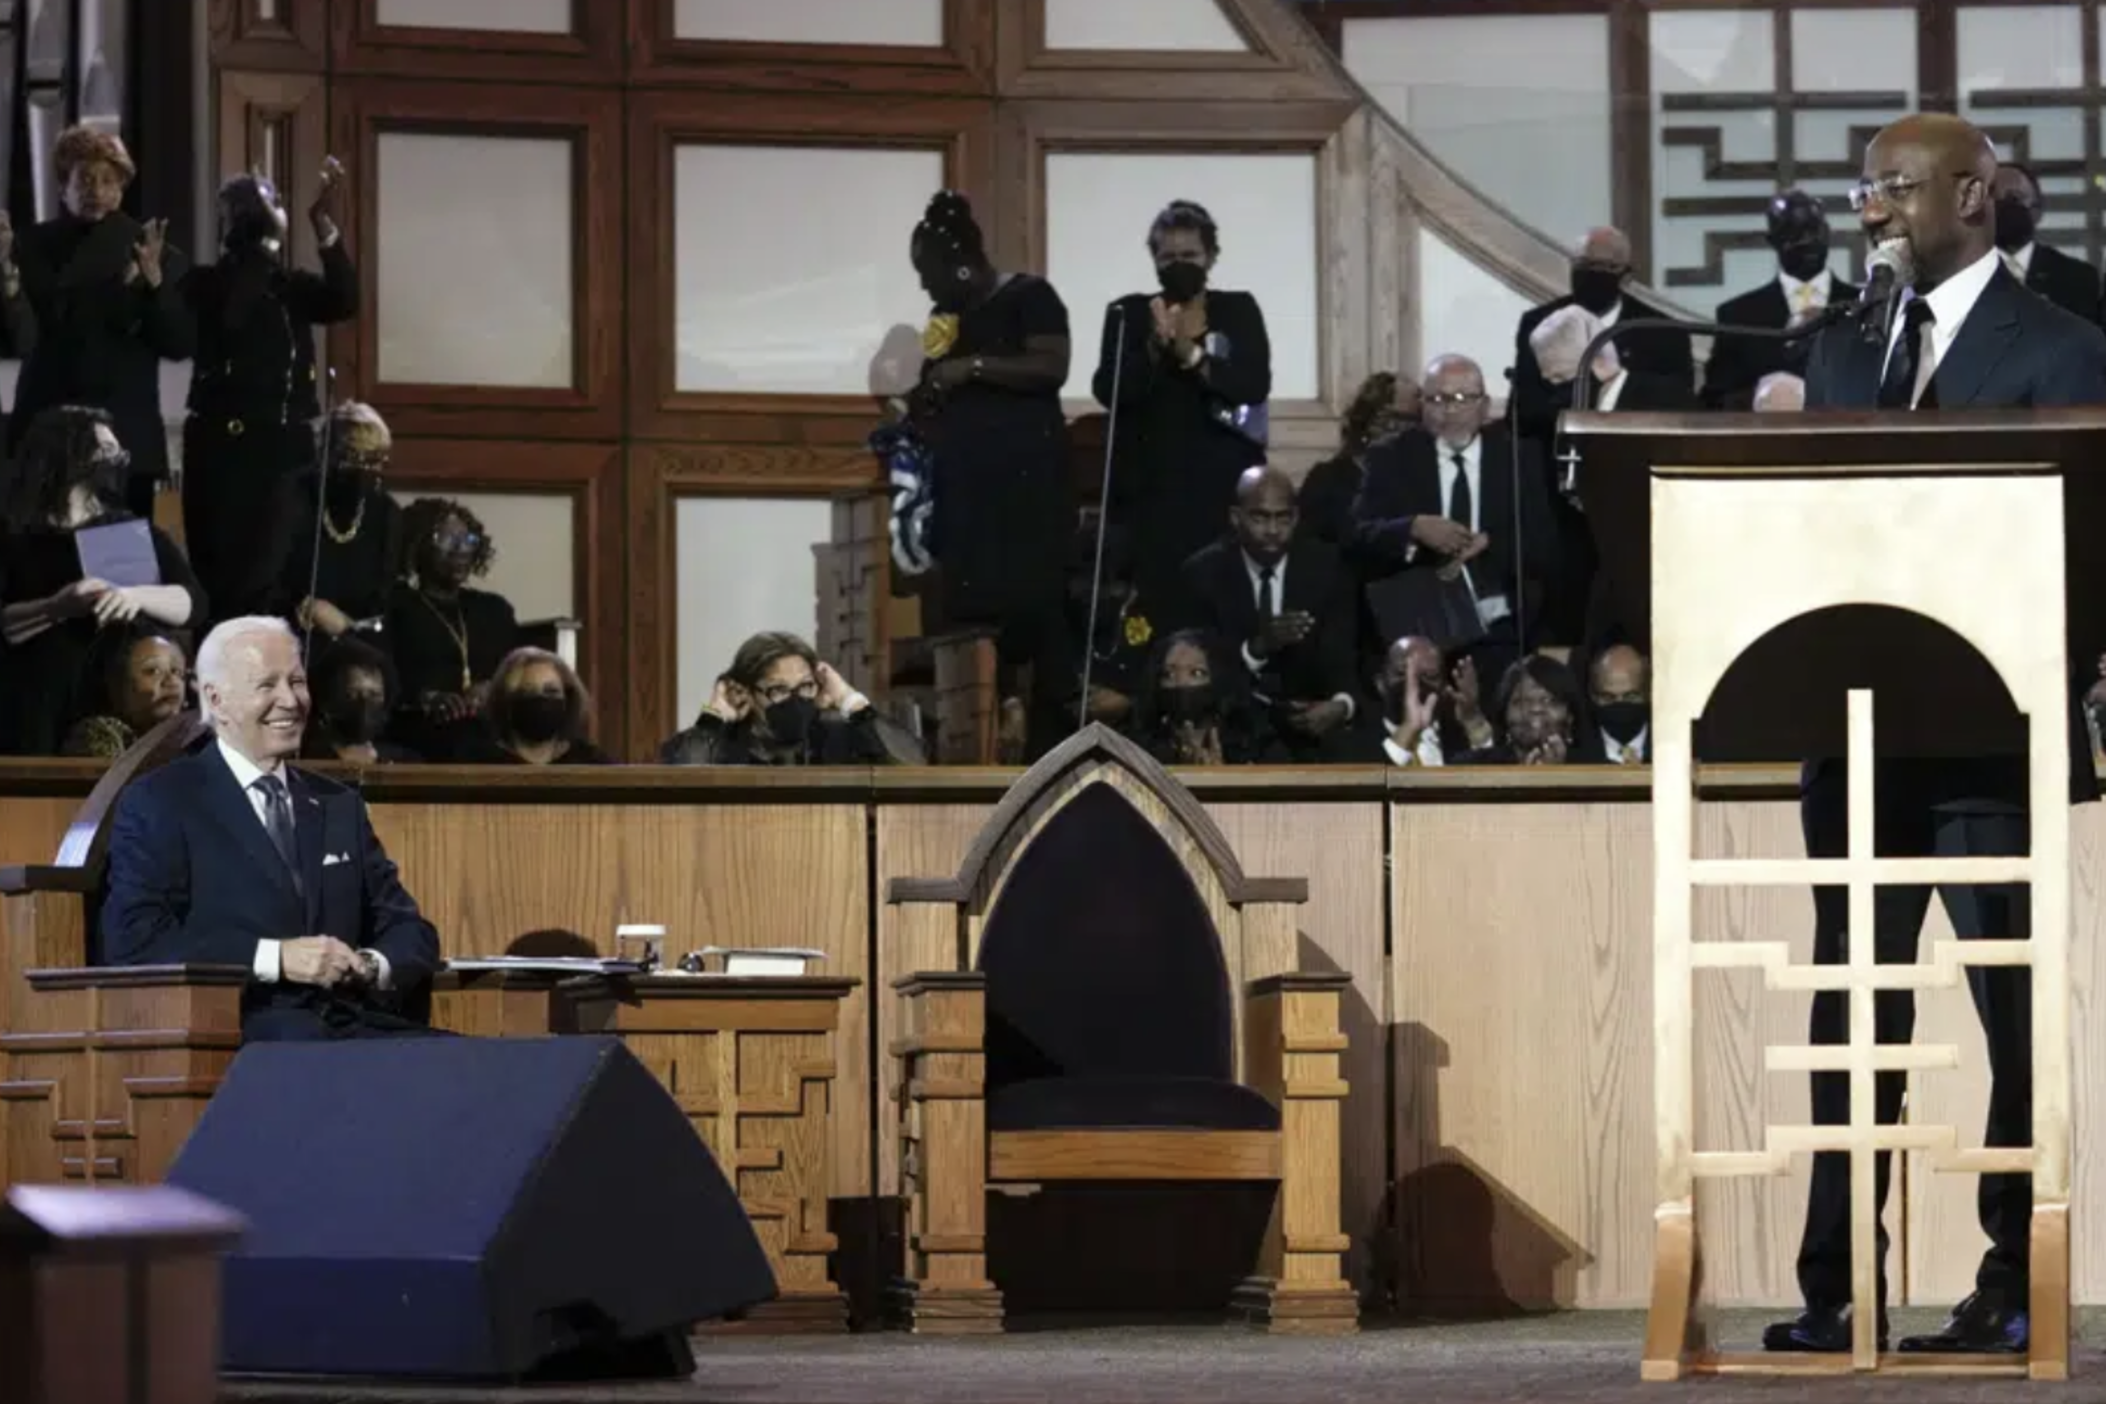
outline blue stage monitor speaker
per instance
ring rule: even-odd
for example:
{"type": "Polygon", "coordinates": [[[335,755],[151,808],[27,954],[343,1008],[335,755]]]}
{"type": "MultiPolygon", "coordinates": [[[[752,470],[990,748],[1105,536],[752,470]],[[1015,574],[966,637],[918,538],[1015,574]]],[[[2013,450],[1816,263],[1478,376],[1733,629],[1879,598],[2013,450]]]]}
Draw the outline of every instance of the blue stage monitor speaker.
{"type": "Polygon", "coordinates": [[[241,1212],[250,1228],[224,1269],[224,1368],[231,1373],[490,1379],[676,1372],[693,1366],[684,1341],[691,1325],[773,1298],[777,1288],[760,1244],[731,1186],[673,1098],[618,1040],[419,1038],[251,1045],[240,1054],[171,1172],[170,1181],[241,1212]]]}

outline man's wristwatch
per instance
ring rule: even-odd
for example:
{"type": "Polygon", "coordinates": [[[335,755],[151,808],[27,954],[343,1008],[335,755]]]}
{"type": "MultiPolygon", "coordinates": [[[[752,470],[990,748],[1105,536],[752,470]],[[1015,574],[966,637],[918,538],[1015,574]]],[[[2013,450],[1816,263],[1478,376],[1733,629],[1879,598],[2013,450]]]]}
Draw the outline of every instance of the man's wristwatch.
{"type": "Polygon", "coordinates": [[[380,964],[377,955],[369,949],[362,949],[356,952],[360,981],[366,985],[377,986],[380,975],[380,964]]]}

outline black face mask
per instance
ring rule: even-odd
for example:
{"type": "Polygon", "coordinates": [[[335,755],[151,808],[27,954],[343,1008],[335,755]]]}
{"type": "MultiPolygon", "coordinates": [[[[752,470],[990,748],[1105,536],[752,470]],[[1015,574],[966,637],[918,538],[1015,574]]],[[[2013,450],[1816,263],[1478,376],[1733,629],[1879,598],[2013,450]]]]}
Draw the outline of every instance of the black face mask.
{"type": "Polygon", "coordinates": [[[766,707],[763,713],[766,727],[773,740],[784,745],[802,745],[807,741],[816,722],[819,709],[816,699],[793,695],[766,707]]]}
{"type": "Polygon", "coordinates": [[[1159,279],[1165,299],[1172,304],[1182,304],[1197,298],[1207,286],[1207,270],[1199,264],[1180,261],[1159,268],[1159,279]]]}
{"type": "Polygon", "coordinates": [[[253,177],[238,177],[223,187],[220,197],[220,215],[225,246],[233,250],[252,249],[283,236],[283,218],[276,201],[276,192],[269,183],[253,177]]]}
{"type": "Polygon", "coordinates": [[[1574,301],[1585,310],[1598,316],[1605,315],[1616,305],[1621,295],[1624,274],[1619,271],[1576,265],[1571,272],[1571,290],[1574,301]]]}
{"type": "Polygon", "coordinates": [[[1217,717],[1218,708],[1215,691],[1210,682],[1191,685],[1163,688],[1159,694],[1162,714],[1165,721],[1173,726],[1184,724],[1203,725],[1217,717]]]}
{"type": "Polygon", "coordinates": [[[326,478],[325,498],[333,507],[348,508],[356,504],[366,495],[373,476],[363,472],[335,469],[326,478]]]}
{"type": "Polygon", "coordinates": [[[2034,240],[2037,223],[2034,213],[2026,203],[2018,199],[2002,198],[1995,202],[1996,245],[2002,252],[2015,253],[2034,240]]]}
{"type": "Polygon", "coordinates": [[[546,744],[562,735],[568,720],[569,706],[566,697],[539,694],[511,698],[509,708],[510,728],[518,739],[529,744],[546,744]]]}
{"type": "Polygon", "coordinates": [[[388,713],[384,699],[369,697],[345,698],[333,703],[327,714],[328,729],[341,742],[354,745],[368,744],[377,738],[386,726],[388,713]]]}
{"type": "Polygon", "coordinates": [[[1597,721],[1604,733],[1621,745],[1630,745],[1649,726],[1649,704],[1642,702],[1624,701],[1598,704],[1594,708],[1597,721]]]}
{"type": "Polygon", "coordinates": [[[1811,281],[1827,268],[1830,250],[1826,240],[1809,240],[1787,245],[1778,251],[1779,266],[1785,274],[1802,282],[1811,281]]]}

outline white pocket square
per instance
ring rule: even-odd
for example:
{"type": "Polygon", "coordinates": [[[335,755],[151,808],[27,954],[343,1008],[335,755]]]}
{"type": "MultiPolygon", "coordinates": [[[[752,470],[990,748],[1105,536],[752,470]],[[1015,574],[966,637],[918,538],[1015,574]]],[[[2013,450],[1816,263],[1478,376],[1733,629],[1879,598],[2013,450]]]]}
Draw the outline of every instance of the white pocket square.
{"type": "Polygon", "coordinates": [[[350,862],[352,857],[347,853],[342,854],[329,854],[325,856],[322,866],[325,868],[350,862]]]}

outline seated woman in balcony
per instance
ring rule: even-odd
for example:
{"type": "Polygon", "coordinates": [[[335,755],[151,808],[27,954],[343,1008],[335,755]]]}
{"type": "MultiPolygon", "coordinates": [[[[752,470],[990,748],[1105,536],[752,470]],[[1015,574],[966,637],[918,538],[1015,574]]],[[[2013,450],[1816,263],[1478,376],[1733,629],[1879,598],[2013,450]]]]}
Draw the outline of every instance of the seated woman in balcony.
{"type": "Polygon", "coordinates": [[[1465,763],[1548,765],[1584,762],[1578,743],[1587,709],[1584,693],[1573,670],[1555,659],[1537,653],[1514,662],[1501,678],[1492,702],[1491,717],[1501,737],[1493,746],[1465,755],[1465,763]]]}
{"type": "Polygon", "coordinates": [[[541,648],[521,647],[509,654],[498,666],[479,714],[441,730],[435,759],[464,764],[605,765],[613,761],[590,741],[591,699],[575,671],[557,655],[541,648]]]}
{"type": "Polygon", "coordinates": [[[1170,765],[1220,765],[1285,763],[1290,757],[1252,696],[1248,671],[1235,652],[1212,634],[1186,629],[1163,638],[1142,677],[1129,722],[1130,735],[1161,762],[1170,765]]]}
{"type": "Polygon", "coordinates": [[[188,664],[183,647],[160,633],[142,632],[109,641],[101,651],[101,666],[88,712],[70,728],[60,750],[64,756],[110,759],[120,756],[150,730],[181,712],[188,703],[188,664]]]}
{"type": "Polygon", "coordinates": [[[496,557],[496,545],[482,521],[463,504],[444,498],[419,498],[404,511],[402,537],[408,578],[398,583],[388,605],[384,630],[402,688],[393,737],[430,757],[439,754],[438,733],[473,714],[480,688],[521,641],[515,607],[504,596],[471,587],[468,582],[487,574],[496,557]]]}
{"type": "Polygon", "coordinates": [[[728,671],[717,679],[712,695],[693,726],[665,742],[658,757],[663,764],[775,766],[889,764],[895,759],[870,700],[854,689],[801,638],[790,633],[770,632],[753,636],[740,646],[728,671]]]}
{"type": "Polygon", "coordinates": [[[137,521],[123,509],[129,462],[105,411],[69,405],[50,408],[32,423],[13,462],[0,475],[0,679],[0,754],[55,755],[70,724],[84,714],[96,678],[98,643],[137,622],[179,630],[205,616],[205,596],[180,548],[148,522],[132,527],[145,539],[115,542],[83,538],[84,529],[137,521]],[[119,584],[87,573],[82,552],[120,564],[139,583],[119,584]]]}
{"type": "Polygon", "coordinates": [[[301,753],[306,759],[335,760],[357,765],[404,763],[419,760],[417,753],[382,738],[400,695],[392,663],[381,650],[355,636],[345,636],[323,647],[308,671],[312,710],[301,753]]]}

